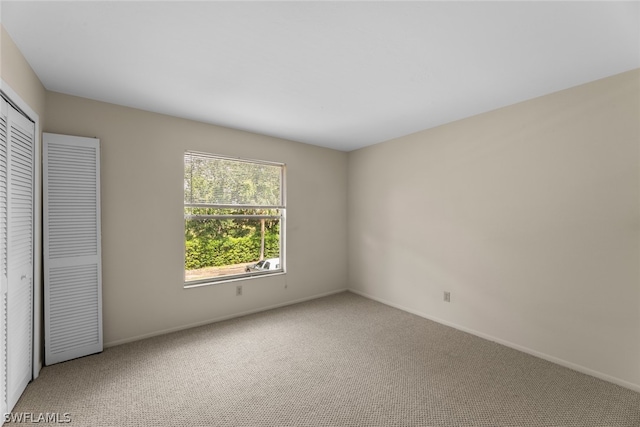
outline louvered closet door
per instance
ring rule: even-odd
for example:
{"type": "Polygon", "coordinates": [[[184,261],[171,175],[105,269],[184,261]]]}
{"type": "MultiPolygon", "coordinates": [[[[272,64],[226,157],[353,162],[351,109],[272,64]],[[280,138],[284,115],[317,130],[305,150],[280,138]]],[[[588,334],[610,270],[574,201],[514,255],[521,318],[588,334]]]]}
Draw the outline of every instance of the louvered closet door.
{"type": "Polygon", "coordinates": [[[44,133],[43,138],[44,183],[43,190],[44,224],[45,328],[45,363],[48,365],[102,351],[103,347],[102,328],[101,263],[99,153],[99,139],[94,139],[44,133]]]}
{"type": "Polygon", "coordinates": [[[6,359],[7,369],[6,374],[7,404],[8,410],[12,409],[32,377],[33,277],[34,187],[34,165],[35,125],[16,110],[8,106],[6,137],[7,162],[6,167],[6,192],[0,198],[6,197],[6,213],[2,210],[3,232],[7,245],[3,255],[2,264],[3,276],[6,268],[7,281],[6,304],[6,359]]]}
{"type": "Polygon", "coordinates": [[[0,359],[1,363],[0,376],[0,415],[9,412],[7,397],[6,383],[7,363],[7,343],[6,338],[7,316],[7,293],[8,289],[7,280],[7,198],[7,164],[8,160],[7,153],[7,134],[8,104],[4,99],[0,98],[0,291],[0,359]]]}

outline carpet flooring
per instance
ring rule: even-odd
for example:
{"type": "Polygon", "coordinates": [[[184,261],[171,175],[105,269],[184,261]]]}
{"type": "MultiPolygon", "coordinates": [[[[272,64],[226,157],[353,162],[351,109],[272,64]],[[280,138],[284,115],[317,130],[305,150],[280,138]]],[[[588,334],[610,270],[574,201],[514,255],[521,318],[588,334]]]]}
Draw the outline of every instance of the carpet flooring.
{"type": "Polygon", "coordinates": [[[29,385],[12,413],[52,414],[69,417],[71,426],[344,426],[595,427],[640,427],[640,394],[606,382],[347,292],[324,298],[106,349],[103,353],[43,368],[40,377],[29,385]]]}

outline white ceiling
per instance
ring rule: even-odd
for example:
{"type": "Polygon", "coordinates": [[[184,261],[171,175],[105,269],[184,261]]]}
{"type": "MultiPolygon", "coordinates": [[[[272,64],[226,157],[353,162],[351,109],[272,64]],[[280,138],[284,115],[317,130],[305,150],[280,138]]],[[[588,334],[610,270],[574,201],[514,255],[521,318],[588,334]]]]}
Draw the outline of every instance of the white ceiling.
{"type": "Polygon", "coordinates": [[[640,67],[640,2],[167,2],[17,2],[1,0],[0,20],[48,90],[69,94],[347,151],[436,126],[604,77],[640,67]]]}

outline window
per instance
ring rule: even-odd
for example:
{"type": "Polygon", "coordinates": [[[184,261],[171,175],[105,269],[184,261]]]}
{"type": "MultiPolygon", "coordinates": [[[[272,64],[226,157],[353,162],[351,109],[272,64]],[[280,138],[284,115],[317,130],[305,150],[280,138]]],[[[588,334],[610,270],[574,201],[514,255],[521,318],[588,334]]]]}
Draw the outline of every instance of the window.
{"type": "Polygon", "coordinates": [[[285,164],[227,158],[215,155],[186,151],[184,158],[185,279],[185,287],[225,280],[284,272],[284,229],[285,213],[284,180],[285,164]]]}

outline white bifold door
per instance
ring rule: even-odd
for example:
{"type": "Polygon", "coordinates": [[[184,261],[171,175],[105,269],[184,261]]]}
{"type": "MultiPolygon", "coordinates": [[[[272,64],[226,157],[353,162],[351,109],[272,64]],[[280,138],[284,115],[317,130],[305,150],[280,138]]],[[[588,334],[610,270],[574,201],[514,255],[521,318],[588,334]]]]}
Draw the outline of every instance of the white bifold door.
{"type": "Polygon", "coordinates": [[[2,326],[0,335],[3,349],[1,383],[3,413],[11,411],[32,377],[33,290],[34,252],[34,188],[35,128],[34,123],[0,97],[1,108],[0,119],[0,280],[2,300],[1,316],[2,326]]]}
{"type": "Polygon", "coordinates": [[[103,347],[102,322],[100,195],[100,148],[98,139],[43,133],[43,217],[45,364],[49,365],[102,351],[103,347]]]}

